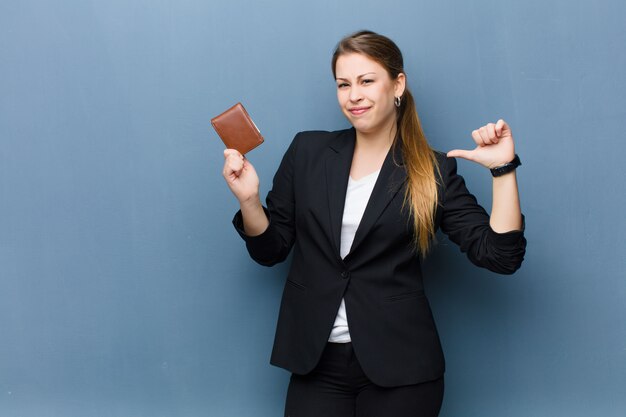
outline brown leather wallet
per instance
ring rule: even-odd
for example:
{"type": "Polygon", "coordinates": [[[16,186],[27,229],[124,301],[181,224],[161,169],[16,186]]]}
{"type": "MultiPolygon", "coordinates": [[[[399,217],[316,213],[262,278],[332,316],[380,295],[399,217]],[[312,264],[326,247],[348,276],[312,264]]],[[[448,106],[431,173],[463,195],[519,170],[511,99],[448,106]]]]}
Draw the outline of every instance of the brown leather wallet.
{"type": "Polygon", "coordinates": [[[228,149],[237,149],[243,155],[263,143],[264,139],[260,132],[241,103],[238,103],[221,114],[211,119],[211,124],[222,140],[228,149]]]}

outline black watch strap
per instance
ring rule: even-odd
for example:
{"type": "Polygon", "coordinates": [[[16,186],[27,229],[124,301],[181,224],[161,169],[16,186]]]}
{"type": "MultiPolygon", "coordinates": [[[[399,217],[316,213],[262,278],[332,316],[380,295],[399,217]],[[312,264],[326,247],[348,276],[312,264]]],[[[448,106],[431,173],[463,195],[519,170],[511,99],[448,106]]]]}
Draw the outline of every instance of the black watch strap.
{"type": "Polygon", "coordinates": [[[514,170],[519,166],[521,165],[521,162],[518,155],[516,154],[513,160],[510,162],[506,164],[490,169],[491,172],[493,177],[498,177],[508,173],[514,170]]]}

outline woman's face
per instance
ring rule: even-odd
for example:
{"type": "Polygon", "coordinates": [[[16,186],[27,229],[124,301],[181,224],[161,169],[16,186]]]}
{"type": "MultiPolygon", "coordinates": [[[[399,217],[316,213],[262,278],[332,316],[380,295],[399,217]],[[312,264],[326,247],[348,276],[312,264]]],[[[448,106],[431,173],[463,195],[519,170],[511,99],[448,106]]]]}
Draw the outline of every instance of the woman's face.
{"type": "Polygon", "coordinates": [[[340,55],[336,62],[336,77],[338,101],[343,113],[358,132],[369,134],[385,133],[392,130],[396,122],[396,108],[394,102],[395,96],[402,96],[405,86],[405,77],[402,73],[393,81],[384,67],[367,56],[356,53],[340,55]]]}

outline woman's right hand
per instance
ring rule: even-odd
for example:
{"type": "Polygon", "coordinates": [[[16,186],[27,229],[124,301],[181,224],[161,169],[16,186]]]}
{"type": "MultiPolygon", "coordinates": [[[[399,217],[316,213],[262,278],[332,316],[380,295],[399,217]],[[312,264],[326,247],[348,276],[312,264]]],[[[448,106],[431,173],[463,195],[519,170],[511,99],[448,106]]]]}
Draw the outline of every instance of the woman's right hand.
{"type": "Polygon", "coordinates": [[[234,149],[226,149],[224,152],[224,161],[223,175],[229,188],[238,200],[241,205],[259,198],[259,178],[253,166],[241,153],[234,149]]]}

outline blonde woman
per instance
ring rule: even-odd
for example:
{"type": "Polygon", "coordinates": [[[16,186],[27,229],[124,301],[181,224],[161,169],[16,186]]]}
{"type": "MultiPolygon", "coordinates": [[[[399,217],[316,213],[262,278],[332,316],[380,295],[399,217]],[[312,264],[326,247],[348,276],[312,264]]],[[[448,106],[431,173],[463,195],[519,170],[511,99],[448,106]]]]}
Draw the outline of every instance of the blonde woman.
{"type": "Polygon", "coordinates": [[[407,83],[401,52],[389,38],[364,30],[340,40],[332,59],[332,70],[336,81],[339,106],[353,128],[334,132],[315,131],[298,133],[284,156],[263,208],[259,196],[259,180],[252,164],[235,150],[225,150],[224,178],[241,205],[233,221],[254,260],[267,267],[283,261],[293,249],[293,258],[283,293],[271,362],[292,372],[285,407],[285,416],[297,417],[342,416],[373,417],[438,416],[443,396],[444,359],[431,311],[424,293],[420,259],[427,254],[439,227],[477,265],[507,275],[519,269],[526,249],[515,171],[519,164],[510,127],[502,120],[487,124],[471,133],[477,147],[471,151],[455,150],[445,154],[432,150],[424,136],[407,83]],[[466,188],[462,177],[457,174],[454,156],[469,159],[491,170],[493,177],[493,205],[490,217],[466,188]]]}

